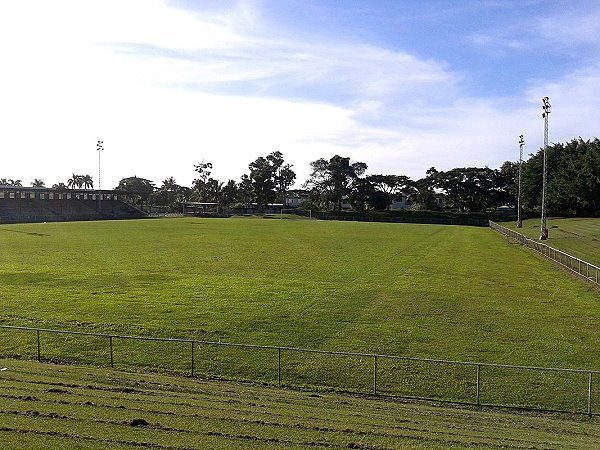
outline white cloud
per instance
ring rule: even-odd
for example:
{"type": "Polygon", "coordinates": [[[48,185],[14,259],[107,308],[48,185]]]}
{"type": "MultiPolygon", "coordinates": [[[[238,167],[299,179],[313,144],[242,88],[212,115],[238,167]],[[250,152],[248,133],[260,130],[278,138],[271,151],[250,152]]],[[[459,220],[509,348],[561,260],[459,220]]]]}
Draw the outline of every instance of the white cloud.
{"type": "MultiPolygon", "coordinates": [[[[548,54],[565,54],[575,57],[584,49],[600,49],[600,43],[598,36],[598,24],[600,20],[600,5],[593,1],[578,0],[565,3],[532,2],[532,10],[523,2],[517,2],[524,14],[514,14],[507,20],[499,21],[495,26],[488,29],[477,30],[465,36],[464,41],[469,45],[492,54],[503,55],[512,51],[543,51],[548,54]]],[[[513,5],[502,2],[499,6],[508,10],[515,10],[513,5]]]]}
{"type": "Polygon", "coordinates": [[[600,19],[600,7],[597,3],[591,2],[590,7],[579,5],[575,5],[567,10],[563,10],[558,14],[554,14],[550,16],[541,18],[537,21],[536,28],[537,32],[546,40],[555,44],[572,46],[584,44],[598,47],[600,43],[598,39],[598,34],[600,19]]]}
{"type": "Polygon", "coordinates": [[[550,142],[564,142],[581,136],[585,140],[600,137],[600,131],[597,125],[597,119],[598,99],[600,99],[600,65],[585,67],[576,70],[559,79],[549,81],[539,80],[536,86],[532,86],[527,93],[528,97],[532,102],[535,98],[539,106],[538,114],[541,115],[541,96],[549,96],[552,107],[552,111],[550,115],[550,142]]]}
{"type": "Polygon", "coordinates": [[[191,183],[193,163],[203,158],[215,162],[215,173],[238,178],[254,158],[279,148],[296,165],[299,172],[308,171],[308,162],[321,156],[354,151],[354,147],[368,148],[370,139],[385,147],[385,137],[395,133],[359,124],[362,117],[380,117],[396,94],[415,99],[433,85],[443,84],[452,90],[453,76],[439,64],[364,44],[327,43],[301,43],[284,36],[270,36],[252,3],[242,3],[227,13],[194,13],[174,8],[156,0],[84,2],[62,0],[13,2],[0,4],[0,45],[5,58],[0,87],[3,102],[0,117],[7,130],[0,139],[16,155],[36,155],[26,161],[13,157],[2,166],[7,175],[28,179],[44,177],[50,183],[65,179],[73,172],[96,173],[96,139],[105,140],[103,187],[115,185],[119,178],[133,173],[159,181],[173,174],[182,182],[191,183]],[[255,86],[254,96],[247,97],[225,93],[229,83],[246,83],[255,86]],[[216,87],[216,92],[187,90],[195,85],[216,87]],[[373,104],[379,112],[374,116],[373,104]]]}
{"type": "MultiPolygon", "coordinates": [[[[443,63],[366,43],[323,40],[300,41],[281,30],[275,35],[253,2],[241,2],[224,12],[185,11],[158,0],[52,1],[0,2],[0,53],[3,59],[0,74],[0,144],[5,155],[0,176],[30,181],[42,177],[50,184],[67,179],[73,172],[97,175],[96,140],[104,140],[102,187],[115,187],[120,178],[136,174],[159,183],[170,175],[188,186],[194,177],[193,164],[203,159],[213,162],[217,178],[238,178],[254,158],[279,149],[295,167],[301,183],[308,175],[310,160],[339,154],[369,163],[370,172],[402,173],[419,178],[430,165],[443,169],[466,165],[498,165],[506,159],[513,159],[518,134],[524,133],[532,146],[540,128],[538,100],[550,94],[558,114],[591,114],[600,83],[595,69],[584,70],[539,89],[531,89],[524,99],[489,99],[463,98],[460,86],[462,78],[443,63]]],[[[579,129],[584,138],[592,120],[582,116],[565,127],[565,132],[579,129]]]]}

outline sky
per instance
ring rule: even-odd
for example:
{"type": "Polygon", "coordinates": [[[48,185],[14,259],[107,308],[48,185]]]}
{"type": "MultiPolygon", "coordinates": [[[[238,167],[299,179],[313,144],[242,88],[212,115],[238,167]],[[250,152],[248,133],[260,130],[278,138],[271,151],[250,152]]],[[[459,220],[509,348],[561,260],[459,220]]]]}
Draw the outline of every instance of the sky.
{"type": "Polygon", "coordinates": [[[419,180],[431,166],[439,170],[475,166],[500,167],[505,160],[518,161],[518,136],[524,134],[526,157],[543,146],[542,96],[549,96],[552,107],[549,127],[550,143],[600,137],[596,109],[600,99],[600,2],[591,0],[133,0],[0,0],[0,178],[20,179],[25,187],[42,178],[47,186],[66,181],[74,174],[89,174],[102,189],[114,189],[122,178],[136,176],[152,180],[158,186],[169,177],[188,187],[196,176],[194,165],[202,161],[212,162],[214,178],[239,180],[254,159],[279,150],[297,173],[297,188],[309,177],[311,160],[339,155],[368,164],[367,174],[402,174],[419,180]],[[102,152],[97,151],[98,139],[104,142],[102,152]]]}

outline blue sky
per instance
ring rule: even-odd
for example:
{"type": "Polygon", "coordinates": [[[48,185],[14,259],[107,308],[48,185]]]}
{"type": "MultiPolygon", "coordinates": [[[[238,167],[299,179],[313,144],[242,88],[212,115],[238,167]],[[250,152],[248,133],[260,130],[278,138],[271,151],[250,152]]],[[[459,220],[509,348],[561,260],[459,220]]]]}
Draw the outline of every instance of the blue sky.
{"type": "Polygon", "coordinates": [[[465,166],[499,167],[504,160],[517,160],[519,134],[525,134],[526,153],[535,152],[542,144],[541,98],[549,95],[553,108],[550,118],[550,141],[562,142],[579,137],[590,139],[599,136],[595,111],[600,95],[600,1],[484,0],[480,1],[342,0],[101,0],[17,0],[0,2],[0,144],[3,156],[0,177],[21,179],[26,186],[35,178],[43,178],[48,186],[68,179],[72,173],[98,175],[97,140],[103,139],[102,188],[114,188],[121,178],[135,175],[153,180],[157,185],[170,176],[186,186],[194,179],[193,164],[203,160],[212,162],[217,178],[238,180],[252,160],[278,149],[294,165],[300,184],[309,175],[311,160],[337,154],[368,163],[368,173],[405,174],[417,180],[431,165],[441,170],[465,166]]]}

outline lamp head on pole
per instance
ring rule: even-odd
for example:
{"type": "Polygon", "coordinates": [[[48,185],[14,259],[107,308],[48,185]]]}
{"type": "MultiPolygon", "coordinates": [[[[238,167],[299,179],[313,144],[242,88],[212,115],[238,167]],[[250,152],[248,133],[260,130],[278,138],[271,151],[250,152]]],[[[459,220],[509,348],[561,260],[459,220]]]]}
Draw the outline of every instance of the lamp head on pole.
{"type": "Polygon", "coordinates": [[[542,108],[544,112],[543,111],[542,117],[544,118],[548,117],[546,116],[551,113],[551,106],[549,100],[549,96],[548,98],[547,96],[542,99],[543,104],[542,108]]]}

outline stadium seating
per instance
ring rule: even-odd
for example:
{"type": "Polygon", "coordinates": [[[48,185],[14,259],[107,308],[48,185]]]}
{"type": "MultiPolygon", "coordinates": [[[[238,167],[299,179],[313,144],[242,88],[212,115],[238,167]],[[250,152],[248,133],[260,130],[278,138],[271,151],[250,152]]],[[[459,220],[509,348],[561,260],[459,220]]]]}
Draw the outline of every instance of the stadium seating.
{"type": "Polygon", "coordinates": [[[5,198],[0,200],[0,223],[13,223],[59,221],[70,221],[116,219],[128,219],[145,217],[145,213],[129,204],[116,200],[103,200],[99,211],[97,201],[93,200],[65,199],[43,200],[26,198],[13,199],[5,198]]]}

